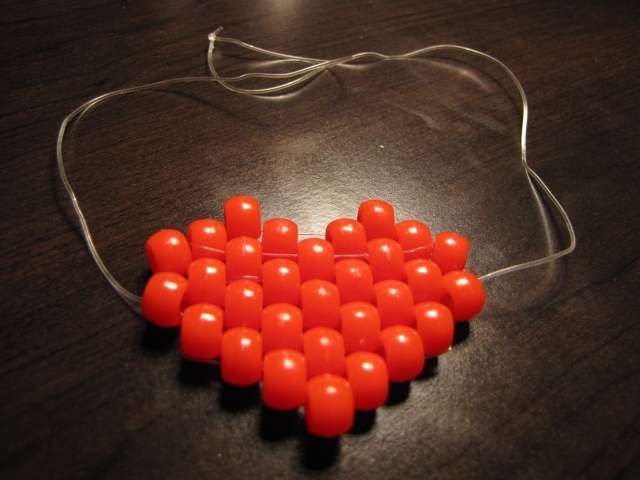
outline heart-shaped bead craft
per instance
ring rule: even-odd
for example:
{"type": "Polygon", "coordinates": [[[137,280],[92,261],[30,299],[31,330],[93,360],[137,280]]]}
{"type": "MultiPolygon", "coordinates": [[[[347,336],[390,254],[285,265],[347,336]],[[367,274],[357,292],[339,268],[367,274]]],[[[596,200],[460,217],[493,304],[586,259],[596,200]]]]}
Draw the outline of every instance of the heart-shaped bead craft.
{"type": "Polygon", "coordinates": [[[401,54],[366,51],[330,60],[302,57],[264,49],[220,34],[222,27],[208,35],[207,64],[211,75],[173,78],[104,93],[85,102],[62,119],[57,137],[56,156],[58,171],[91,256],[103,276],[131,309],[159,327],[180,328],[181,353],[188,360],[207,363],[219,361],[223,380],[238,387],[262,383],[262,402],[272,409],[289,410],[303,406],[308,431],[317,436],[336,437],[351,429],[355,410],[374,410],[385,403],[391,382],[407,382],[419,375],[427,358],[435,357],[451,349],[455,322],[468,321],[480,312],[484,304],[484,281],[554,262],[576,250],[576,235],[568,214],[543,180],[527,163],[526,142],[529,108],[524,89],[512,70],[492,55],[468,47],[446,44],[429,46],[401,54]],[[465,268],[470,243],[456,232],[440,232],[433,241],[427,225],[415,219],[396,223],[393,207],[380,199],[362,202],[356,219],[338,219],[328,224],[324,238],[299,238],[296,223],[286,219],[271,219],[262,224],[259,203],[251,197],[236,196],[224,203],[224,223],[211,219],[196,220],[188,228],[186,235],[174,229],[157,231],[146,243],[147,260],[153,273],[141,297],[122,286],[102,260],[75,192],[66,174],[62,147],[69,125],[106,100],[181,83],[215,83],[232,93],[258,97],[291,92],[334,67],[343,67],[365,60],[409,60],[443,51],[456,52],[486,60],[504,72],[516,88],[521,102],[520,159],[530,189],[538,202],[542,195],[559,216],[568,236],[568,246],[538,258],[506,266],[477,277],[465,268]],[[219,44],[230,44],[278,60],[286,59],[309,64],[286,72],[249,72],[234,76],[219,76],[214,64],[214,51],[219,44]],[[242,87],[246,79],[275,81],[271,86],[242,87]]]}
{"type": "Polygon", "coordinates": [[[149,237],[144,248],[152,274],[142,295],[142,312],[147,321],[162,328],[180,327],[180,348],[182,356],[190,361],[210,363],[219,361],[223,381],[236,386],[249,386],[262,382],[262,403],[276,411],[304,408],[307,431],[321,437],[339,437],[352,427],[355,410],[372,411],[386,403],[390,382],[408,382],[419,376],[427,359],[449,352],[453,342],[455,322],[468,321],[481,311],[486,297],[482,283],[466,266],[470,242],[456,232],[441,232],[433,240],[428,225],[415,219],[396,223],[393,206],[379,199],[361,202],[356,219],[340,218],[328,224],[324,238],[299,239],[297,224],[289,219],[271,219],[262,224],[259,201],[247,196],[234,196],[224,203],[224,223],[209,218],[190,223],[186,235],[175,229],[160,230],[149,237]]]}

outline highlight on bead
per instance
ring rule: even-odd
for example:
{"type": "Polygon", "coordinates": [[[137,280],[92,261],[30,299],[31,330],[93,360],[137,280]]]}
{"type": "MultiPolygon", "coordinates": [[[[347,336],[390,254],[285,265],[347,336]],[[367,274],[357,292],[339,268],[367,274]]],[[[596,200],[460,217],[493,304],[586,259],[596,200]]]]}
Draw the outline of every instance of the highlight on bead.
{"type": "Polygon", "coordinates": [[[229,198],[224,204],[224,218],[226,230],[229,240],[243,236],[254,238],[259,238],[261,234],[261,214],[260,205],[257,199],[244,195],[239,195],[229,198]]]}
{"type": "Polygon", "coordinates": [[[302,406],[306,400],[307,378],[305,356],[296,350],[278,349],[265,354],[263,361],[262,390],[262,400],[267,407],[278,410],[291,410],[302,406]]]}
{"type": "Polygon", "coordinates": [[[321,437],[337,437],[346,433],[351,429],[354,419],[354,398],[351,384],[343,377],[330,374],[323,374],[311,378],[307,383],[307,393],[304,408],[306,426],[309,433],[321,437]]]}
{"type": "Polygon", "coordinates": [[[275,218],[264,222],[262,235],[263,255],[265,261],[277,258],[293,259],[297,259],[298,241],[298,227],[296,223],[289,219],[283,218],[275,218]]]}
{"type": "Polygon", "coordinates": [[[421,374],[425,359],[442,355],[452,348],[455,321],[468,321],[480,312],[484,304],[484,290],[479,279],[466,268],[470,242],[456,232],[442,232],[433,241],[428,225],[418,219],[396,221],[393,206],[382,200],[364,201],[358,210],[358,220],[345,217],[334,220],[326,226],[325,238],[299,238],[297,223],[287,218],[273,218],[260,225],[260,203],[248,196],[234,196],[224,204],[224,223],[214,219],[200,219],[189,224],[186,236],[176,229],[164,229],[151,235],[144,248],[153,272],[142,297],[143,314],[151,324],[165,328],[180,327],[180,352],[187,361],[207,363],[219,361],[222,380],[238,387],[262,384],[262,400],[266,407],[277,410],[304,408],[309,433],[326,437],[344,435],[352,426],[354,410],[374,410],[385,405],[391,382],[409,382],[421,374]]]}
{"type": "Polygon", "coordinates": [[[422,339],[425,356],[428,358],[432,358],[448,352],[452,347],[454,336],[454,321],[453,316],[449,308],[442,304],[435,302],[423,302],[415,305],[414,309],[416,322],[416,329],[422,339]]]}
{"type": "Polygon", "coordinates": [[[227,241],[227,233],[224,224],[214,219],[202,219],[193,221],[187,228],[187,232],[186,236],[190,245],[193,259],[206,258],[210,258],[217,259],[224,262],[225,258],[225,249],[227,241]]]}
{"type": "Polygon", "coordinates": [[[245,279],[260,280],[262,272],[262,249],[261,244],[257,239],[247,236],[238,236],[228,241],[225,254],[226,256],[227,277],[230,281],[234,280],[245,279]]]}
{"type": "Polygon", "coordinates": [[[224,308],[225,302],[225,291],[227,283],[225,264],[219,260],[212,258],[204,257],[193,261],[189,266],[187,275],[188,285],[185,297],[185,301],[187,305],[191,305],[201,303],[207,303],[219,306],[224,308]]]}
{"type": "Polygon", "coordinates": [[[258,383],[261,379],[262,375],[263,357],[262,340],[259,332],[251,328],[243,327],[234,327],[225,331],[222,336],[220,369],[222,379],[229,384],[237,386],[248,386],[258,383]]]}
{"type": "Polygon", "coordinates": [[[177,273],[171,272],[162,272],[152,275],[146,285],[143,294],[141,303],[143,316],[151,323],[159,327],[175,327],[179,326],[182,320],[182,307],[184,298],[188,285],[188,281],[183,277],[177,273]]]}
{"type": "Polygon", "coordinates": [[[236,280],[231,282],[226,286],[225,297],[225,328],[242,327],[248,327],[256,330],[260,330],[262,321],[263,299],[264,295],[262,286],[254,281],[248,280],[236,280]]]}
{"type": "Polygon", "coordinates": [[[180,350],[183,357],[189,360],[196,362],[211,363],[219,357],[221,348],[224,320],[224,312],[219,306],[203,303],[199,303],[186,308],[183,314],[180,337],[180,350]]]}
{"type": "Polygon", "coordinates": [[[147,257],[147,261],[152,273],[171,272],[186,275],[189,265],[192,260],[192,252],[188,240],[182,232],[174,229],[162,229],[150,236],[145,244],[145,252],[147,257]]]}
{"type": "Polygon", "coordinates": [[[364,302],[373,303],[374,299],[374,293],[373,274],[368,263],[361,259],[345,259],[338,261],[335,265],[335,279],[340,297],[341,303],[358,302],[364,302]]]}
{"type": "Polygon", "coordinates": [[[389,390],[389,377],[387,365],[384,359],[379,355],[375,353],[358,351],[349,355],[346,359],[347,378],[351,386],[354,399],[355,409],[363,411],[374,410],[384,405],[387,399],[389,390]]]}
{"type": "Polygon", "coordinates": [[[303,348],[303,318],[301,310],[297,307],[293,305],[284,303],[268,305],[262,311],[262,322],[261,329],[264,353],[269,352],[273,350],[284,349],[296,350],[302,352],[303,348]]]}
{"type": "Polygon", "coordinates": [[[300,277],[303,282],[316,279],[334,282],[334,276],[335,256],[333,246],[326,240],[318,238],[308,238],[299,242],[298,249],[298,263],[300,271],[300,277]]]}
{"type": "Polygon", "coordinates": [[[286,303],[296,305],[300,304],[300,286],[301,284],[299,266],[295,261],[288,259],[276,258],[265,262],[262,267],[262,283],[264,291],[264,304],[269,305],[277,303],[286,303]]]}
{"type": "Polygon", "coordinates": [[[345,359],[346,355],[344,341],[341,333],[334,329],[323,327],[315,327],[305,332],[303,336],[303,348],[307,366],[307,374],[309,378],[322,374],[328,373],[341,376],[344,376],[345,368],[345,359]]]}
{"type": "Polygon", "coordinates": [[[360,256],[364,256],[367,251],[367,238],[364,226],[358,221],[351,219],[342,218],[333,221],[328,224],[326,229],[325,236],[326,240],[332,244],[335,253],[339,255],[360,256]]]}

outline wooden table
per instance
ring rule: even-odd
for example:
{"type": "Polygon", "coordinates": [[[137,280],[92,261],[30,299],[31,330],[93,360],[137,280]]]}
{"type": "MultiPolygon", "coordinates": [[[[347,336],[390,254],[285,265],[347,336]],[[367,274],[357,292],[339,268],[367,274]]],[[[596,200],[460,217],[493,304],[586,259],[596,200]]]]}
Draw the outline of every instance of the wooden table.
{"type": "MultiPolygon", "coordinates": [[[[2,20],[0,129],[4,156],[2,182],[2,325],[0,335],[0,459],[3,478],[297,478],[309,474],[327,478],[638,478],[640,474],[640,305],[638,301],[640,240],[639,138],[639,2],[370,1],[88,2],[4,2],[2,20]],[[299,415],[278,415],[260,408],[258,389],[236,390],[222,385],[215,369],[180,362],[175,334],[150,329],[121,302],[95,268],[80,237],[55,168],[55,136],[62,117],[87,99],[109,90],[183,75],[205,75],[206,35],[222,24],[229,35],[265,48],[328,59],[366,49],[396,54],[439,42],[461,44],[489,52],[508,64],[522,81],[530,100],[529,160],[566,207],[575,224],[579,247],[566,261],[487,282],[488,305],[468,329],[458,328],[455,347],[410,385],[393,386],[389,404],[374,415],[359,415],[354,431],[334,443],[305,436],[299,415]]],[[[231,94],[214,84],[182,85],[114,100],[89,112],[70,132],[66,148],[69,174],[107,264],[127,287],[140,293],[147,275],[142,248],[146,236],[164,226],[183,228],[194,218],[220,215],[223,200],[234,193],[248,193],[261,199],[265,217],[290,216],[307,232],[321,232],[329,219],[353,215],[360,200],[380,196],[396,204],[398,217],[424,219],[434,232],[455,228],[474,241],[469,267],[480,273],[545,254],[567,243],[555,215],[533,201],[518,161],[519,113],[516,92],[505,76],[486,62],[458,55],[440,55],[438,59],[382,63],[356,69],[336,68],[290,97],[263,100],[231,94]]],[[[215,55],[222,72],[240,72],[257,66],[227,46],[215,55]]]]}

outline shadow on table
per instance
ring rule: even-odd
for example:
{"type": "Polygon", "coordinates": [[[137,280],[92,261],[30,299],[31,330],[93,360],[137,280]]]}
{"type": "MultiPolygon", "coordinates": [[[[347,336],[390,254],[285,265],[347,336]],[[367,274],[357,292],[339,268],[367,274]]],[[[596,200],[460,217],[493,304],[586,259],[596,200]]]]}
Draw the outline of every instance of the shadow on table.
{"type": "Polygon", "coordinates": [[[331,466],[338,460],[340,452],[340,437],[336,438],[322,438],[313,436],[304,431],[302,434],[300,446],[301,454],[301,463],[306,469],[313,470],[322,470],[331,466]]]}
{"type": "Polygon", "coordinates": [[[425,358],[423,369],[420,375],[416,379],[416,381],[423,381],[427,380],[436,376],[438,372],[438,356],[433,358],[425,358]]]}
{"type": "Polygon", "coordinates": [[[219,365],[215,364],[200,363],[182,359],[179,366],[178,378],[179,382],[183,385],[196,388],[208,387],[221,380],[219,365]]]}
{"type": "Polygon", "coordinates": [[[469,336],[470,336],[471,332],[470,326],[469,322],[456,322],[454,326],[454,333],[453,346],[460,344],[466,341],[469,336]]]}
{"type": "MultiPolygon", "coordinates": [[[[328,439],[316,437],[307,433],[302,415],[299,411],[278,411],[262,406],[260,412],[259,435],[266,442],[279,442],[299,438],[300,460],[304,468],[311,470],[322,470],[330,467],[339,459],[340,451],[340,438],[328,439]]],[[[349,435],[364,435],[370,433],[375,427],[377,416],[377,410],[365,412],[357,411],[349,435]]],[[[403,403],[409,396],[411,388],[411,381],[402,383],[390,383],[389,395],[385,406],[390,407],[403,403]]],[[[425,360],[425,366],[419,380],[427,380],[437,374],[437,359],[425,360]]]]}
{"type": "Polygon", "coordinates": [[[257,384],[245,387],[240,387],[234,386],[222,381],[219,393],[219,404],[222,410],[233,413],[245,411],[260,406],[261,394],[260,386],[257,384]]]}
{"type": "MultiPolygon", "coordinates": [[[[285,411],[277,411],[261,405],[261,386],[237,387],[222,381],[219,364],[200,363],[182,359],[179,365],[177,377],[179,384],[187,388],[202,389],[218,387],[218,403],[221,410],[232,414],[259,408],[259,423],[258,432],[261,439],[266,442],[280,442],[298,439],[300,459],[303,467],[310,470],[320,470],[328,468],[338,460],[340,452],[340,439],[324,439],[309,435],[306,431],[301,410],[285,411]]],[[[146,323],[140,338],[140,344],[143,350],[155,354],[165,354],[175,349],[179,333],[179,329],[162,329],[146,323]]],[[[363,412],[357,411],[349,435],[364,435],[369,433],[376,427],[377,411],[363,412]]],[[[410,395],[412,382],[391,383],[385,407],[391,407],[404,403],[410,395]]],[[[438,374],[438,358],[425,359],[423,371],[414,381],[424,383],[438,374]]],[[[454,345],[463,342],[470,334],[469,324],[464,322],[456,324],[454,345]]]]}
{"type": "Polygon", "coordinates": [[[147,322],[145,322],[142,333],[139,340],[140,346],[145,353],[150,354],[165,354],[173,350],[177,341],[179,334],[179,328],[161,328],[147,322]]]}

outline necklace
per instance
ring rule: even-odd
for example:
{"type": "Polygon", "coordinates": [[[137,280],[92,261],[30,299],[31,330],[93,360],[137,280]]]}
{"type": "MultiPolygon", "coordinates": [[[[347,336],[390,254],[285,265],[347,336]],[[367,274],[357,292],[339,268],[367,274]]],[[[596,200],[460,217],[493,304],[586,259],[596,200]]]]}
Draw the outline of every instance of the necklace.
{"type": "Polygon", "coordinates": [[[263,403],[272,409],[287,410],[304,406],[307,430],[316,436],[335,437],[347,432],[352,426],[355,410],[374,410],[386,402],[390,382],[408,382],[420,375],[426,358],[434,358],[452,349],[455,322],[467,322],[483,309],[485,298],[483,282],[503,275],[549,263],[574,251],[577,240],[568,214],[546,184],[526,162],[528,104],[522,85],[506,64],[483,52],[456,45],[436,45],[398,55],[363,52],[331,60],[295,56],[267,50],[220,35],[220,29],[209,35],[207,60],[211,76],[183,77],[108,92],[91,99],[70,113],[61,123],[56,148],[58,169],[93,261],[116,292],[132,309],[160,328],[180,328],[181,355],[194,362],[220,362],[223,381],[242,387],[262,382],[263,403]],[[534,196],[541,192],[558,213],[569,236],[569,246],[541,258],[502,268],[478,277],[465,268],[470,242],[457,232],[441,232],[433,238],[427,224],[417,220],[396,221],[393,207],[382,199],[361,202],[356,219],[342,217],[328,224],[324,238],[299,238],[297,224],[281,217],[262,222],[259,201],[247,196],[234,196],[224,203],[224,222],[200,218],[189,225],[186,234],[170,228],[151,234],[144,247],[152,274],[141,297],[123,287],[103,262],[65,170],[62,148],[68,125],[90,109],[111,98],[180,83],[215,82],[233,93],[254,96],[270,95],[291,90],[328,70],[367,60],[398,61],[446,50],[474,55],[498,65],[514,83],[522,100],[521,161],[534,196]],[[308,66],[282,73],[251,72],[228,78],[217,74],[212,57],[217,43],[227,43],[277,59],[292,60],[308,66]],[[277,82],[269,87],[245,88],[238,85],[249,79],[277,82]]]}

